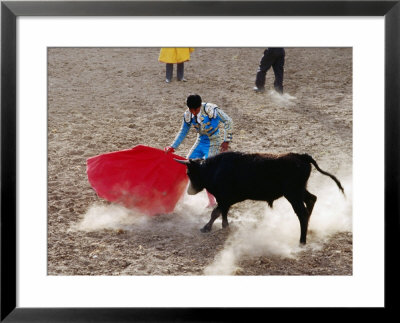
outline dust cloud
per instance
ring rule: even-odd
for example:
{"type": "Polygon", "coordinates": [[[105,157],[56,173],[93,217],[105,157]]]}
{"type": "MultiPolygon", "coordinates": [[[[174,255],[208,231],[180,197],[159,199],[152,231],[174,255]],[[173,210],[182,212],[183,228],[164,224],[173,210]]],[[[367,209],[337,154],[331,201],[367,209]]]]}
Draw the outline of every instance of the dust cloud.
{"type": "Polygon", "coordinates": [[[185,234],[189,234],[188,232],[193,229],[198,229],[204,224],[207,219],[209,211],[206,207],[208,201],[205,191],[194,196],[188,195],[185,190],[185,193],[177,204],[173,214],[165,214],[157,216],[151,216],[144,214],[137,210],[129,209],[117,204],[110,204],[104,205],[94,204],[90,206],[79,222],[71,227],[70,230],[86,231],[117,230],[131,231],[147,229],[151,227],[154,231],[159,230],[179,232],[185,234]]]}
{"type": "Polygon", "coordinates": [[[148,216],[128,209],[122,206],[114,204],[106,205],[101,205],[95,204],[90,206],[87,212],[83,216],[81,221],[71,227],[71,230],[91,231],[110,230],[123,230],[135,225],[145,225],[148,221],[148,216]]]}
{"type": "Polygon", "coordinates": [[[290,106],[294,106],[296,103],[296,97],[292,96],[286,92],[286,93],[281,94],[275,91],[271,90],[268,93],[269,98],[276,106],[281,107],[290,106]]]}

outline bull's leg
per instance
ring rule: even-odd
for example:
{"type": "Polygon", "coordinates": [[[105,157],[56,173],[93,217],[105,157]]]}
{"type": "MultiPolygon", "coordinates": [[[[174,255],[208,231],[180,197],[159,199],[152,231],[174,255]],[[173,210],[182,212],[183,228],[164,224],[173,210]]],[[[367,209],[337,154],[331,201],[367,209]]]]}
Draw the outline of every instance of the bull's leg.
{"type": "Polygon", "coordinates": [[[313,209],[317,199],[317,197],[306,190],[305,189],[304,199],[303,199],[306,205],[307,211],[308,209],[309,216],[311,216],[313,209]]]}
{"type": "Polygon", "coordinates": [[[212,226],[214,222],[218,217],[220,215],[221,211],[218,205],[213,211],[212,211],[210,220],[200,231],[204,233],[207,232],[211,231],[212,226]]]}
{"type": "Polygon", "coordinates": [[[302,244],[306,244],[306,239],[308,226],[309,218],[309,213],[308,211],[304,205],[303,201],[299,198],[287,198],[291,204],[295,212],[298,217],[300,224],[301,232],[300,239],[300,243],[302,244]]]}
{"type": "Polygon", "coordinates": [[[223,228],[227,228],[229,225],[227,217],[229,209],[230,208],[223,208],[221,209],[222,219],[222,226],[223,228]]]}

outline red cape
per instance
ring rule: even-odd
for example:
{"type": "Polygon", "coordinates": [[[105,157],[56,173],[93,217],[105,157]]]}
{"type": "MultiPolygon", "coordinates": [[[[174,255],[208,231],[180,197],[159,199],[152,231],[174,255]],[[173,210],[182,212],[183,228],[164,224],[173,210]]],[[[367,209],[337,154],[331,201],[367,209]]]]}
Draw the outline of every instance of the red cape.
{"type": "Polygon", "coordinates": [[[121,204],[128,208],[138,209],[143,213],[151,215],[170,213],[174,210],[176,204],[183,194],[187,184],[188,180],[186,173],[186,166],[173,160],[173,158],[184,160],[186,158],[170,153],[166,153],[162,150],[142,145],[138,145],[131,149],[127,150],[112,152],[92,157],[87,160],[87,173],[90,184],[99,196],[109,201],[121,204]]]}

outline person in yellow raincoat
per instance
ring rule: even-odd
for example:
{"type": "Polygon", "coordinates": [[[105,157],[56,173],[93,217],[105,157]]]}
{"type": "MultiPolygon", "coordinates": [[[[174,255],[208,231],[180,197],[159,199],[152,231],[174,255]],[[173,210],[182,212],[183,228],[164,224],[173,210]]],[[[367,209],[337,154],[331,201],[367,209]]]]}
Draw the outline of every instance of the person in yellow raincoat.
{"type": "Polygon", "coordinates": [[[190,59],[190,53],[194,51],[194,48],[161,48],[159,58],[160,62],[166,63],[166,82],[169,83],[171,82],[173,73],[173,64],[177,64],[177,77],[178,81],[186,82],[186,79],[184,77],[184,62],[189,61],[190,59]]]}

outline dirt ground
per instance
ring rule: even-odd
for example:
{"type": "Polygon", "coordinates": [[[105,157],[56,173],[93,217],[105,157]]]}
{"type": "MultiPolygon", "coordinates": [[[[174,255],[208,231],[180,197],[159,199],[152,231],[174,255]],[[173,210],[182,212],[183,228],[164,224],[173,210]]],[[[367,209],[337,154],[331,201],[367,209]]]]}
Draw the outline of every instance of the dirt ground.
{"type": "MultiPolygon", "coordinates": [[[[287,48],[283,97],[273,91],[273,70],[267,73],[266,93],[259,94],[252,91],[258,64],[263,52],[263,48],[196,48],[185,68],[186,82],[177,82],[174,69],[174,81],[165,84],[165,64],[158,62],[159,48],[49,48],[48,53],[48,275],[352,275],[352,150],[352,48],[287,48]],[[321,168],[336,175],[344,186],[346,197],[342,196],[333,181],[313,169],[310,180],[310,191],[319,197],[311,219],[307,247],[298,246],[300,231],[297,217],[283,199],[269,209],[265,203],[248,201],[235,205],[229,213],[230,229],[223,230],[219,218],[210,233],[201,233],[199,229],[207,222],[211,211],[206,208],[206,195],[184,196],[172,214],[149,217],[102,200],[91,187],[86,177],[86,159],[93,156],[143,145],[161,148],[171,144],[180,127],[187,94],[199,93],[204,101],[215,103],[234,119],[234,135],[231,149],[236,151],[281,153],[290,151],[311,154],[321,168]]],[[[196,133],[192,130],[176,153],[185,157],[194,141],[196,133]]]]}

